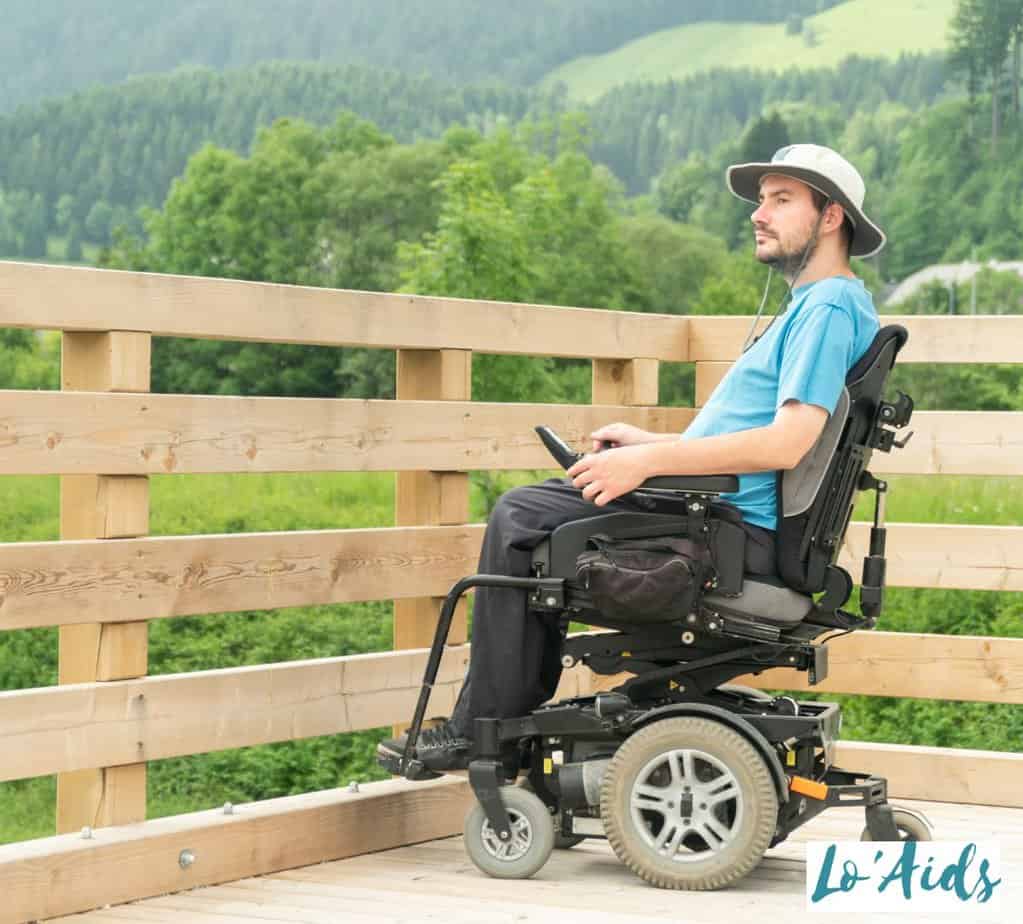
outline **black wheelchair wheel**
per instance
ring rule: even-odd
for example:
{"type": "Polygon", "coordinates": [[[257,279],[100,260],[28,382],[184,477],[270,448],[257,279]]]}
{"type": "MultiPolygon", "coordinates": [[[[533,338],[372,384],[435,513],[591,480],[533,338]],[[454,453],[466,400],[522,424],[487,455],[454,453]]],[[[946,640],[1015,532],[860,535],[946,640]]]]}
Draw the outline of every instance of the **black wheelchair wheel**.
{"type": "Polygon", "coordinates": [[[501,796],[511,823],[511,839],[501,842],[486,816],[481,805],[477,803],[470,812],[465,823],[464,842],[469,857],[480,870],[495,878],[521,879],[530,877],[545,864],[553,849],[555,838],[554,826],[548,808],[539,797],[521,787],[507,786],[501,788],[501,796]]]}
{"type": "Polygon", "coordinates": [[[639,730],[622,744],[610,762],[601,787],[601,812],[607,837],[618,857],[643,879],[661,888],[705,890],[722,888],[743,877],[757,865],[770,844],[778,820],[778,800],[774,782],[763,758],[745,737],[718,722],[693,716],[663,719],[639,730]]]}

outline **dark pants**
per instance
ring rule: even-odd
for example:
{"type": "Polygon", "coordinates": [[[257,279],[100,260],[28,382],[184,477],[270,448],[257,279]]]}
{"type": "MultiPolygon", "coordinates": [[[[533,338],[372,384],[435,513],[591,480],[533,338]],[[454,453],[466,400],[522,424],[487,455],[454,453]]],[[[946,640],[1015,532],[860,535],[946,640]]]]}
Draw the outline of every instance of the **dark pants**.
{"type": "MultiPolygon", "coordinates": [[[[461,730],[471,733],[471,719],[478,717],[508,718],[525,715],[553,696],[561,676],[561,637],[557,615],[540,614],[527,608],[526,591],[506,588],[476,588],[474,605],[470,667],[452,717],[461,730]]],[[[635,512],[635,507],[616,500],[601,508],[581,497],[581,491],[563,479],[552,479],[544,483],[516,488],[502,495],[492,511],[482,545],[478,573],[529,577],[533,549],[560,524],[612,512],[635,512]]],[[[774,533],[745,523],[748,536],[745,570],[765,574],[775,574],[774,533]]]]}

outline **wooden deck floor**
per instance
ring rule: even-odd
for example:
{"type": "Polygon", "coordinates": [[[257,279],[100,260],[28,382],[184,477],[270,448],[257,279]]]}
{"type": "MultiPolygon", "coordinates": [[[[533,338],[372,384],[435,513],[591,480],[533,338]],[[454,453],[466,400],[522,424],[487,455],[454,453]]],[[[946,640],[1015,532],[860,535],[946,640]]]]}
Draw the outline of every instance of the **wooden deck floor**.
{"type": "MultiPolygon", "coordinates": [[[[673,924],[775,924],[804,915],[805,845],[809,839],[857,840],[864,821],[862,808],[833,808],[799,830],[791,839],[769,852],[755,871],[735,887],[721,892],[670,892],[649,887],[620,863],[604,841],[589,840],[569,851],[555,851],[547,865],[530,881],[508,881],[486,878],[469,862],[459,838],[450,838],[105,909],[58,919],[69,924],[113,924],[157,922],[172,924],[252,924],[259,922],[453,922],[483,922],[487,924],[552,921],[597,924],[662,921],[673,924]]],[[[959,914],[962,921],[1016,923],[1023,919],[1023,810],[901,800],[897,803],[922,810],[933,823],[937,840],[991,840],[1000,843],[1005,890],[1000,913],[980,912],[975,905],[959,914]]],[[[884,921],[882,915],[845,914],[833,919],[848,924],[884,921]]],[[[949,914],[910,914],[910,922],[949,922],[949,914]]]]}

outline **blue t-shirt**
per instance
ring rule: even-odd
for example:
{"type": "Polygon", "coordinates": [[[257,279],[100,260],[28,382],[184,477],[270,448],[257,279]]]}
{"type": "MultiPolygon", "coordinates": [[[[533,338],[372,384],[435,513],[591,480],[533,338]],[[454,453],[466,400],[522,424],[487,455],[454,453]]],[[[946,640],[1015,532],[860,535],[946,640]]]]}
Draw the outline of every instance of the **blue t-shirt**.
{"type": "MultiPolygon", "coordinates": [[[[724,434],[771,425],[779,408],[789,399],[814,404],[832,413],[837,405],[848,371],[869,347],[880,326],[871,295],[859,279],[835,276],[793,289],[789,305],[757,342],[740,357],[719,384],[681,438],[687,439],[724,434]]],[[[773,530],[777,526],[776,472],[739,473],[739,491],[722,497],[737,505],[747,522],[773,530]]]]}

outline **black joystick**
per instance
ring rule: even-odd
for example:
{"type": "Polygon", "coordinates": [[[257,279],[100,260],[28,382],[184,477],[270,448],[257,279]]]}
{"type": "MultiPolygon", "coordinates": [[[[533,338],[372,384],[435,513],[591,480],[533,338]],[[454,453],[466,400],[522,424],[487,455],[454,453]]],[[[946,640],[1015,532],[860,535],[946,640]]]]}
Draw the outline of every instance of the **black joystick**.
{"type": "MultiPolygon", "coordinates": [[[[572,467],[584,454],[573,450],[550,428],[546,426],[536,426],[535,431],[556,461],[566,470],[572,467]]],[[[619,500],[628,502],[642,509],[651,511],[655,509],[655,503],[653,499],[632,491],[618,497],[619,500]]],[[[601,441],[601,450],[614,448],[611,441],[601,441]]]]}
{"type": "MultiPolygon", "coordinates": [[[[563,469],[567,470],[585,455],[572,449],[548,426],[538,426],[534,428],[539,437],[553,457],[563,469]]],[[[613,448],[611,441],[603,440],[601,444],[601,450],[613,448]]]]}

